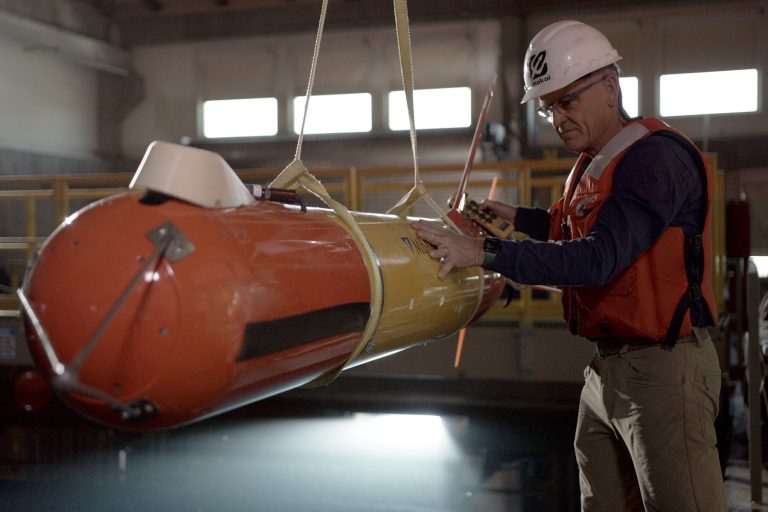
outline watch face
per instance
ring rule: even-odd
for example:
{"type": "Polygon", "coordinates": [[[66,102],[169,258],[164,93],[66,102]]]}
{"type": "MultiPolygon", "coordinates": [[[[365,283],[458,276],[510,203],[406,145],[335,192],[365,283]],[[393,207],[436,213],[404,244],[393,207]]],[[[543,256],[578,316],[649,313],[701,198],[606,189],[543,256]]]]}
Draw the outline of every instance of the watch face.
{"type": "Polygon", "coordinates": [[[500,253],[501,245],[501,241],[497,238],[489,237],[484,239],[484,251],[496,254],[500,253]]]}

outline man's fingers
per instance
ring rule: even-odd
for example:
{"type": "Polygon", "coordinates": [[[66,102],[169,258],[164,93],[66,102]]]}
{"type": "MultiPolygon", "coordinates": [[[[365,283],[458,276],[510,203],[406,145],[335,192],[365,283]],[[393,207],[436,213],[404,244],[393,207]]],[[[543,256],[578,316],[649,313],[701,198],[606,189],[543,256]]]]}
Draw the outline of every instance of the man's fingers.
{"type": "Polygon", "coordinates": [[[429,252],[430,257],[441,260],[441,262],[445,260],[448,255],[449,251],[447,247],[439,247],[429,252]]]}
{"type": "Polygon", "coordinates": [[[440,232],[436,233],[425,229],[416,229],[417,235],[424,240],[435,246],[440,246],[446,238],[445,234],[440,232]]]}
{"type": "Polygon", "coordinates": [[[441,265],[438,275],[438,279],[443,279],[450,273],[454,266],[454,264],[450,262],[446,261],[441,265]]]}
{"type": "Polygon", "coordinates": [[[418,236],[436,247],[428,253],[431,258],[439,260],[440,268],[438,275],[438,279],[444,279],[451,271],[455,267],[455,263],[448,261],[449,250],[445,243],[446,241],[450,242],[452,239],[451,234],[444,229],[421,221],[411,224],[418,236]]]}

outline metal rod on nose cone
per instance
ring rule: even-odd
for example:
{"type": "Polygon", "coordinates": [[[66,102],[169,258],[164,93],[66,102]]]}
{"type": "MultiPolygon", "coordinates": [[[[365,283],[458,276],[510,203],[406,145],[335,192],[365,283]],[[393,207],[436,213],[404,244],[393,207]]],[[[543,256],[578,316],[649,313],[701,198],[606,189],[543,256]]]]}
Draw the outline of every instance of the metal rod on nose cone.
{"type": "Polygon", "coordinates": [[[23,288],[18,288],[17,295],[25,314],[40,341],[44,352],[53,373],[57,375],[63,375],[65,371],[65,367],[60,361],[51,343],[47,333],[35,311],[25,294],[23,288]]]}
{"type": "Polygon", "coordinates": [[[130,294],[151,267],[155,267],[162,255],[170,262],[175,262],[185,257],[195,251],[195,246],[185,238],[183,234],[171,222],[166,222],[147,233],[147,237],[155,244],[156,248],[136,274],[117,300],[89,340],[68,368],[73,374],[77,374],[80,368],[92,351],[130,294]]]}
{"type": "Polygon", "coordinates": [[[172,239],[169,235],[161,240],[157,247],[121,294],[101,323],[83,348],[77,355],[68,368],[73,374],[77,374],[80,368],[92,351],[130,294],[143,277],[148,269],[155,266],[159,260],[160,256],[166,251],[172,239]]]}

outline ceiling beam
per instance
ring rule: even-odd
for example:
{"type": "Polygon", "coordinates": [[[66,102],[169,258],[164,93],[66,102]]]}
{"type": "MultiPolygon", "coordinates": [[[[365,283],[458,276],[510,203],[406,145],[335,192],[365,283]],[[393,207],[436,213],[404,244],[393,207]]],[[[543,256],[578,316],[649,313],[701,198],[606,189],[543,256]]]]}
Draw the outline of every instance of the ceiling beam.
{"type": "MultiPolygon", "coordinates": [[[[118,0],[115,5],[113,21],[119,25],[123,43],[129,46],[183,41],[307,31],[316,30],[322,0],[118,0]],[[160,3],[162,10],[152,10],[146,5],[148,1],[160,3]]],[[[459,21],[470,19],[488,19],[523,15],[542,11],[596,9],[639,9],[671,5],[667,0],[410,0],[408,8],[412,22],[459,21]]],[[[326,28],[337,29],[390,25],[393,19],[392,0],[330,0],[326,28]]],[[[730,0],[678,0],[675,5],[727,4],[730,0]]]]}
{"type": "Polygon", "coordinates": [[[223,9],[233,12],[255,11],[277,7],[295,7],[299,5],[317,5],[319,10],[321,0],[139,0],[123,0],[116,3],[115,18],[119,20],[154,17],[159,15],[172,17],[194,15],[202,15],[219,12],[223,9]]]}
{"type": "Polygon", "coordinates": [[[143,0],[143,3],[146,7],[147,8],[152,11],[162,11],[164,8],[164,4],[162,0],[143,0]]]}
{"type": "Polygon", "coordinates": [[[124,49],[110,43],[23,17],[4,11],[0,10],[0,32],[13,37],[22,43],[25,51],[51,54],[77,64],[113,74],[124,76],[130,75],[130,56],[124,49]]]}

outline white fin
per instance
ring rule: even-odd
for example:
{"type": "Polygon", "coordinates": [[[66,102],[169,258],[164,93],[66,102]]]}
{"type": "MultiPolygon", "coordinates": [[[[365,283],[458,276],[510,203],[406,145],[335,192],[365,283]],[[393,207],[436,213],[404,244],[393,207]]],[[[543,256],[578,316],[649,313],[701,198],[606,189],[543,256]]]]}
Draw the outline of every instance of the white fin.
{"type": "Polygon", "coordinates": [[[162,193],[206,208],[229,208],[247,205],[256,201],[237,175],[221,156],[214,152],[155,140],[149,146],[142,161],[137,170],[130,185],[130,189],[141,188],[162,193]]]}

